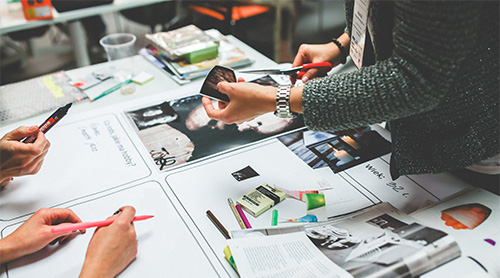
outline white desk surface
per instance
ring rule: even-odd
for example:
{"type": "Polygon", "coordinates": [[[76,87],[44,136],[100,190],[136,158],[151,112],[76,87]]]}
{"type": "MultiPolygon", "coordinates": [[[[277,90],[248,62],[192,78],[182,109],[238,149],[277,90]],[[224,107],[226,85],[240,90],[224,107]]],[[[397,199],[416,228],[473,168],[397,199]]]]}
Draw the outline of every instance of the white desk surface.
{"type": "MultiPolygon", "coordinates": [[[[145,71],[155,76],[154,79],[143,85],[135,85],[136,90],[134,94],[128,95],[122,95],[119,90],[93,102],[87,102],[78,104],[71,108],[71,113],[75,113],[108,106],[121,102],[152,96],[157,94],[164,93],[181,87],[194,93],[200,90],[203,78],[193,80],[193,82],[181,86],[165,74],[163,70],[156,67],[139,54],[133,57],[120,60],[114,62],[118,68],[121,64],[128,64],[133,63],[136,72],[145,71]]],[[[234,44],[245,52],[255,62],[249,67],[258,68],[263,68],[276,65],[276,63],[237,39],[231,35],[227,35],[230,42],[234,44]]],[[[75,69],[66,72],[70,78],[82,77],[94,71],[107,66],[107,62],[99,64],[75,69]]],[[[89,89],[95,91],[103,91],[114,86],[118,82],[111,78],[89,89]]],[[[170,98],[167,94],[165,97],[170,98]]]]}
{"type": "MultiPolygon", "coordinates": [[[[334,174],[329,170],[318,172],[311,169],[276,139],[270,139],[235,151],[222,154],[169,171],[159,171],[122,112],[135,107],[178,98],[199,92],[202,80],[180,86],[141,56],[135,56],[116,63],[133,63],[137,70],[144,70],[154,75],[154,79],[142,86],[136,85],[136,92],[131,95],[123,95],[117,91],[96,101],[76,104],[61,123],[47,135],[53,144],[38,175],[17,178],[0,193],[0,236],[4,237],[16,228],[40,207],[67,207],[72,209],[86,221],[100,220],[123,205],[129,204],[135,206],[138,214],[154,214],[158,217],[136,224],[139,241],[139,252],[135,260],[119,277],[165,277],[238,277],[225,260],[222,252],[227,243],[205,214],[209,208],[230,231],[239,228],[226,202],[227,196],[236,199],[264,182],[297,187],[325,183],[338,191],[339,208],[362,206],[388,200],[405,211],[415,210],[415,199],[421,204],[439,200],[468,186],[447,174],[418,176],[398,180],[412,198],[402,197],[385,184],[389,181],[367,172],[363,163],[340,174],[334,174]],[[259,176],[239,183],[229,174],[249,164],[259,172],[259,176]],[[91,152],[82,139],[82,133],[107,135],[94,138],[103,146],[97,153],[91,152]],[[121,156],[123,148],[135,165],[125,165],[121,156]]],[[[77,236],[66,245],[46,248],[40,252],[8,264],[0,273],[0,278],[32,277],[39,273],[52,273],[57,277],[74,277],[78,275],[92,230],[83,236],[77,236]]],[[[277,205],[281,217],[296,217],[305,211],[305,204],[290,198],[277,205]]],[[[229,39],[255,60],[252,68],[267,68],[277,64],[230,36],[229,39]]],[[[37,125],[47,117],[49,113],[0,127],[0,136],[20,125],[37,125]]],[[[367,162],[389,176],[389,155],[367,162]]],[[[254,227],[269,226],[271,210],[256,218],[248,217],[254,227]]],[[[83,76],[107,64],[106,63],[68,71],[70,77],[83,76]]],[[[109,80],[93,89],[101,91],[113,86],[117,81],[109,80]]]]}
{"type": "MultiPolygon", "coordinates": [[[[42,207],[67,207],[72,209],[86,221],[103,219],[119,207],[127,204],[135,206],[139,214],[155,214],[155,220],[136,228],[140,242],[138,257],[120,277],[152,277],[164,273],[178,277],[230,277],[236,275],[221,262],[221,252],[214,252],[200,233],[167,188],[165,180],[166,173],[158,171],[152,162],[146,159],[149,155],[140,145],[139,140],[120,115],[123,110],[144,101],[161,101],[177,98],[186,94],[193,94],[199,91],[203,78],[181,86],[141,56],[137,56],[116,61],[118,67],[120,63],[133,63],[137,71],[145,71],[154,75],[154,79],[143,85],[135,85],[137,91],[131,95],[122,95],[119,90],[94,102],[85,101],[74,105],[61,123],[48,136],[52,143],[49,157],[45,160],[43,169],[37,175],[17,178],[4,190],[0,191],[0,236],[4,237],[13,231],[35,211],[42,207]],[[72,141],[81,137],[80,131],[84,128],[90,129],[93,124],[101,125],[105,122],[112,126],[121,140],[120,147],[127,149],[130,156],[138,165],[129,171],[126,165],[121,164],[121,158],[114,142],[107,138],[96,139],[103,149],[96,155],[88,152],[84,145],[72,141]],[[54,172],[60,173],[54,180],[54,172]],[[195,261],[197,268],[191,267],[195,261]],[[58,172],[57,167],[65,170],[58,172]]],[[[0,268],[0,277],[32,277],[38,273],[51,273],[56,277],[77,277],[85,251],[93,231],[89,231],[85,236],[77,237],[64,247],[48,248],[0,268]]],[[[229,35],[229,40],[250,56],[255,61],[251,67],[270,67],[276,63],[229,35]]],[[[37,125],[51,113],[46,113],[0,127],[0,136],[20,125],[37,125]]],[[[108,67],[108,62],[67,71],[70,77],[82,77],[97,69],[108,67]]],[[[118,83],[111,79],[88,90],[103,91],[118,83]]]]}
{"type": "Polygon", "coordinates": [[[24,16],[22,10],[16,11],[9,11],[7,5],[6,0],[0,0],[0,36],[11,32],[24,30],[38,27],[52,24],[66,22],[96,15],[104,14],[146,5],[167,1],[169,0],[143,0],[139,1],[135,0],[116,0],[112,3],[98,6],[85,8],[59,13],[54,8],[53,11],[54,18],[46,20],[37,20],[27,21],[24,16]]]}

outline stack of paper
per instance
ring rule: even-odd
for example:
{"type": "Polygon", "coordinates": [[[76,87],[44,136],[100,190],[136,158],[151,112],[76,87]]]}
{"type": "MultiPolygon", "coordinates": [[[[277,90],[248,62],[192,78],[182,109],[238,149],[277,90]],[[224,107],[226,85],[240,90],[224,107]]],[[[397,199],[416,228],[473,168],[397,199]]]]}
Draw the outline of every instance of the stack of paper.
{"type": "Polygon", "coordinates": [[[174,30],[166,32],[160,32],[153,34],[146,34],[146,39],[149,41],[167,57],[171,60],[185,59],[191,63],[196,63],[204,60],[216,58],[217,56],[218,44],[218,40],[210,36],[194,25],[187,25],[187,26],[174,30]]]}
{"type": "Polygon", "coordinates": [[[148,46],[140,50],[139,53],[155,65],[165,70],[174,80],[180,84],[183,84],[197,78],[206,76],[212,67],[216,65],[221,65],[233,68],[241,67],[251,64],[252,62],[246,54],[240,49],[231,43],[218,31],[214,29],[203,31],[207,35],[219,42],[218,47],[218,57],[194,63],[190,63],[187,59],[173,60],[158,47],[155,45],[148,46]]]}

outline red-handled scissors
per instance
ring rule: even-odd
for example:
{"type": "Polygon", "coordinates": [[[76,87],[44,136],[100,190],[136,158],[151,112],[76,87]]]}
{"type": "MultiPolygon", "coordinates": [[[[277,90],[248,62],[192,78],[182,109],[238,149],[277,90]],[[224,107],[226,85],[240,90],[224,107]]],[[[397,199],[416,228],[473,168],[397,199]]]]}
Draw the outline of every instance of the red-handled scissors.
{"type": "Polygon", "coordinates": [[[241,73],[260,74],[279,75],[286,75],[293,76],[299,79],[303,76],[308,69],[315,68],[325,67],[328,68],[328,72],[332,68],[332,64],[329,62],[320,62],[318,63],[312,63],[304,64],[301,66],[295,67],[288,69],[267,69],[245,70],[238,71],[241,73]]]}

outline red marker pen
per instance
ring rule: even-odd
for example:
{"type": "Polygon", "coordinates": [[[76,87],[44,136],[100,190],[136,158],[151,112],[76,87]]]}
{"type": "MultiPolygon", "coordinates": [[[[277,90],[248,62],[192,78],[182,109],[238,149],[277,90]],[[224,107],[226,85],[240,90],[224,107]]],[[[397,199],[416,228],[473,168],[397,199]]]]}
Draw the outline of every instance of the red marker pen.
{"type": "MultiPolygon", "coordinates": [[[[67,112],[72,105],[72,103],[68,103],[68,104],[64,106],[57,109],[39,128],[39,131],[45,133],[61,119],[67,114],[67,112]]],[[[36,141],[38,133],[36,133],[22,140],[21,142],[26,143],[32,143],[36,141]]]]}

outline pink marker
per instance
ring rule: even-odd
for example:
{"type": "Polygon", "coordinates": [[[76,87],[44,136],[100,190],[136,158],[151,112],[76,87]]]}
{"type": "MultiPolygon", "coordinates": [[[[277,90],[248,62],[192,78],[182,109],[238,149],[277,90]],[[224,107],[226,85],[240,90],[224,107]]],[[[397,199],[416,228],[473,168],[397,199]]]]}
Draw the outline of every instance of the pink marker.
{"type": "MultiPolygon", "coordinates": [[[[62,233],[74,231],[81,230],[94,227],[98,227],[107,226],[114,222],[115,219],[107,219],[107,220],[91,222],[75,223],[69,224],[65,224],[52,228],[52,233],[62,233]]],[[[143,215],[141,216],[137,216],[132,219],[132,222],[137,221],[149,219],[155,216],[151,215],[143,215]]]]}
{"type": "Polygon", "coordinates": [[[247,229],[248,228],[252,228],[241,207],[242,206],[238,204],[237,203],[236,208],[242,219],[247,229]]]}

